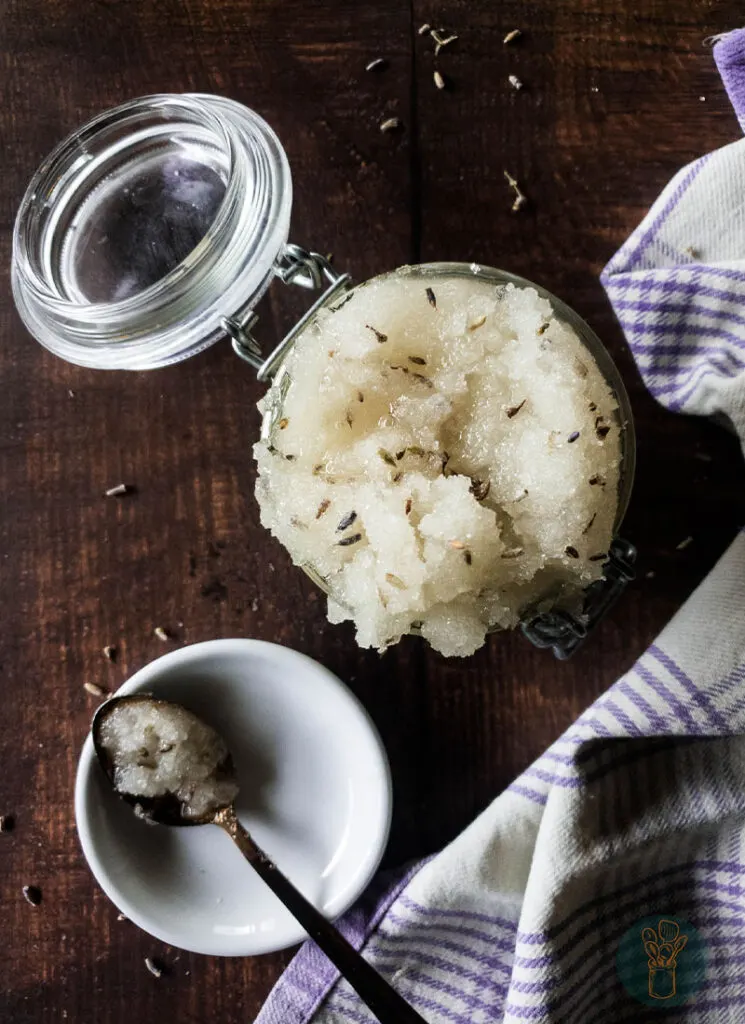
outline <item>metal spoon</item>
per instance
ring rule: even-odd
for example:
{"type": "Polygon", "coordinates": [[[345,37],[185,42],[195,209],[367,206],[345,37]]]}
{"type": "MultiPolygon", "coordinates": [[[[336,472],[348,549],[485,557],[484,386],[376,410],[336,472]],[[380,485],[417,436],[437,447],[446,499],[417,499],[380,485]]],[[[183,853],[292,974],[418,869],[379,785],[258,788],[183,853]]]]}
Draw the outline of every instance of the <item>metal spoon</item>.
{"type": "MultiPolygon", "coordinates": [[[[382,1024],[427,1024],[424,1020],[352,946],[344,937],[294,886],[262,851],[239,821],[233,803],[213,809],[201,817],[185,817],[181,802],[173,792],[149,799],[121,792],[115,785],[114,774],[115,765],[101,742],[101,729],[107,717],[122,703],[178,708],[195,718],[199,717],[179,705],[144,694],[111,698],[98,708],[92,721],[92,738],[98,760],[114,790],[125,802],[136,806],[138,815],[157,823],[172,826],[191,826],[215,824],[227,833],[256,872],[313,939],[382,1024]]],[[[235,781],[235,773],[230,754],[218,767],[220,779],[235,781]]]]}

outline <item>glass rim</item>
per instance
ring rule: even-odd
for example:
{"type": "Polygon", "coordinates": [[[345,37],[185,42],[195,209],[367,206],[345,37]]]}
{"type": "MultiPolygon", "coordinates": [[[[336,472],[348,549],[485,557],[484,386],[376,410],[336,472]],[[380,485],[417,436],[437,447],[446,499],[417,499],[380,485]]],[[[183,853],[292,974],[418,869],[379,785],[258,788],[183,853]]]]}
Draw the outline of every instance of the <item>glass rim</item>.
{"type": "Polygon", "coordinates": [[[286,240],[292,199],[291,175],[286,156],[277,135],[261,117],[235,100],[198,93],[166,94],[139,97],[98,114],[64,138],[38,166],[22,198],[14,223],[11,277],[16,306],[27,328],[43,345],[69,361],[93,367],[142,369],[174,362],[208,346],[222,335],[221,320],[257,301],[268,285],[274,263],[286,240]],[[89,167],[134,145],[144,130],[157,136],[159,123],[199,128],[225,162],[225,190],[204,236],[183,259],[152,284],[123,299],[85,302],[64,294],[49,265],[45,266],[46,252],[54,242],[60,214],[55,218],[55,204],[79,206],[97,185],[89,167]],[[80,154],[97,143],[102,147],[90,162],[80,162],[80,154]],[[50,219],[48,225],[41,217],[46,212],[50,219]],[[113,134],[121,126],[121,138],[113,134]]]}
{"type": "Polygon", "coordinates": [[[213,221],[204,237],[194,250],[198,249],[209,235],[214,233],[223,213],[228,193],[234,186],[233,170],[235,162],[234,146],[223,119],[217,116],[194,95],[186,105],[180,95],[155,94],[132,100],[96,115],[59,142],[34,173],[24,194],[16,216],[13,235],[13,264],[27,257],[19,266],[19,272],[23,272],[25,286],[57,312],[75,314],[83,319],[96,317],[121,316],[136,310],[143,299],[153,298],[184,276],[183,263],[179,264],[160,279],[136,294],[120,300],[105,302],[80,302],[60,296],[53,291],[45,278],[40,275],[28,254],[23,227],[38,192],[42,190],[55,165],[76,149],[86,135],[98,132],[127,116],[147,112],[154,101],[165,101],[174,106],[181,104],[192,113],[199,112],[206,127],[210,128],[221,141],[228,159],[228,184],[213,221]]]}

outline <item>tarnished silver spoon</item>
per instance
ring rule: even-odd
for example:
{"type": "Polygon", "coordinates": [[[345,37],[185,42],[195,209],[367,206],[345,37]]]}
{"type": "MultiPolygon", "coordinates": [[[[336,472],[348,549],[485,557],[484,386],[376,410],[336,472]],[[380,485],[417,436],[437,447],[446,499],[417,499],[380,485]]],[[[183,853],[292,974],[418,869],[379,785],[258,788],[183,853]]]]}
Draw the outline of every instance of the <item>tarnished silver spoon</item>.
{"type": "Polygon", "coordinates": [[[154,823],[170,826],[217,825],[228,834],[253,868],[347,980],[382,1024],[427,1024],[421,1017],[274,865],[239,821],[234,803],[238,788],[231,756],[222,738],[196,715],[179,705],[143,693],[111,698],[98,708],[92,722],[92,740],[99,761],[116,794],[135,808],[137,815],[154,823]],[[167,720],[178,722],[200,741],[198,749],[182,742],[183,768],[179,768],[179,738],[163,743],[153,723],[167,720]],[[165,765],[173,766],[166,786],[146,785],[139,788],[159,790],[153,795],[127,791],[142,773],[156,772],[165,765]],[[137,734],[138,722],[142,723],[142,735],[137,734]],[[190,764],[194,770],[191,777],[186,770],[190,764]]]}

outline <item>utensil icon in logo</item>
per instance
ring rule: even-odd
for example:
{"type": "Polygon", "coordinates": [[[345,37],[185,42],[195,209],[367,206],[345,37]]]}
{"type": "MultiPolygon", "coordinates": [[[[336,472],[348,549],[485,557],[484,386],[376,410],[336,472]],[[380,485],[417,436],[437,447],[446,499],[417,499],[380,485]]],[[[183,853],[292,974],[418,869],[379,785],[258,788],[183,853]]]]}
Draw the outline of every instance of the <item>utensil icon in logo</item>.
{"type": "Polygon", "coordinates": [[[677,989],[676,972],[678,956],[686,946],[688,939],[687,934],[681,934],[677,922],[661,918],[656,929],[649,927],[642,928],[641,935],[644,950],[648,957],[648,993],[651,998],[662,1000],[671,999],[676,995],[677,989]]]}

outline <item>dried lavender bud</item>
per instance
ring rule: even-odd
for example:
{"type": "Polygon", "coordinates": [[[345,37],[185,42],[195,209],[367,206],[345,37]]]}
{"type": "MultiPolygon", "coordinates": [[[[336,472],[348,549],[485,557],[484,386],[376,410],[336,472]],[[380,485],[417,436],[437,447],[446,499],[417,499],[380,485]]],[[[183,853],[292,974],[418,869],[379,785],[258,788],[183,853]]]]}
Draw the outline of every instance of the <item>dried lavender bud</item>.
{"type": "Polygon", "coordinates": [[[354,298],[354,293],[350,292],[336,305],[330,308],[332,312],[337,312],[347,304],[354,298]]]}
{"type": "Polygon", "coordinates": [[[388,336],[378,330],[370,324],[365,324],[366,328],[372,331],[375,335],[378,343],[384,343],[388,341],[388,336]]]}
{"type": "Polygon", "coordinates": [[[517,415],[526,403],[527,399],[523,399],[518,405],[511,407],[506,410],[506,414],[508,418],[512,418],[517,415]]]}
{"type": "Polygon", "coordinates": [[[90,694],[100,698],[108,695],[108,691],[97,684],[87,681],[83,684],[83,688],[90,694]]]}
{"type": "Polygon", "coordinates": [[[358,517],[356,511],[352,510],[340,520],[336,528],[337,532],[342,532],[350,527],[358,517]]]}
{"type": "Polygon", "coordinates": [[[472,482],[469,490],[479,502],[483,502],[488,495],[491,487],[491,480],[482,481],[472,477],[472,482]]]}
{"type": "Polygon", "coordinates": [[[431,287],[426,287],[426,294],[429,304],[434,308],[436,308],[437,304],[435,293],[431,287]]]}
{"type": "Polygon", "coordinates": [[[441,34],[444,30],[440,29],[440,30],[431,29],[430,34],[436,44],[434,53],[436,57],[442,48],[457,40],[458,36],[454,34],[445,37],[441,34]]]}
{"type": "Polygon", "coordinates": [[[595,421],[595,432],[597,437],[601,440],[605,438],[611,429],[609,425],[604,423],[604,416],[598,416],[595,421]]]}
{"type": "Polygon", "coordinates": [[[147,969],[154,977],[159,978],[163,975],[163,967],[153,959],[147,956],[144,960],[145,965],[147,969]]]}
{"type": "Polygon", "coordinates": [[[569,435],[567,439],[567,443],[572,444],[578,439],[580,435],[580,431],[574,431],[569,435]]]}
{"type": "Polygon", "coordinates": [[[359,533],[357,533],[344,538],[337,542],[337,546],[350,546],[357,543],[362,540],[362,535],[359,533]]]}
{"type": "Polygon", "coordinates": [[[33,906],[39,906],[42,901],[42,895],[41,891],[37,886],[29,885],[22,886],[22,893],[26,901],[33,906]]]}
{"type": "Polygon", "coordinates": [[[503,172],[508,184],[515,194],[515,198],[511,208],[513,212],[519,211],[527,202],[527,198],[521,189],[516,179],[506,170],[503,172]]]}
{"type": "Polygon", "coordinates": [[[565,554],[570,557],[574,559],[579,559],[579,554],[577,549],[572,546],[567,546],[565,549],[565,554]]]}

